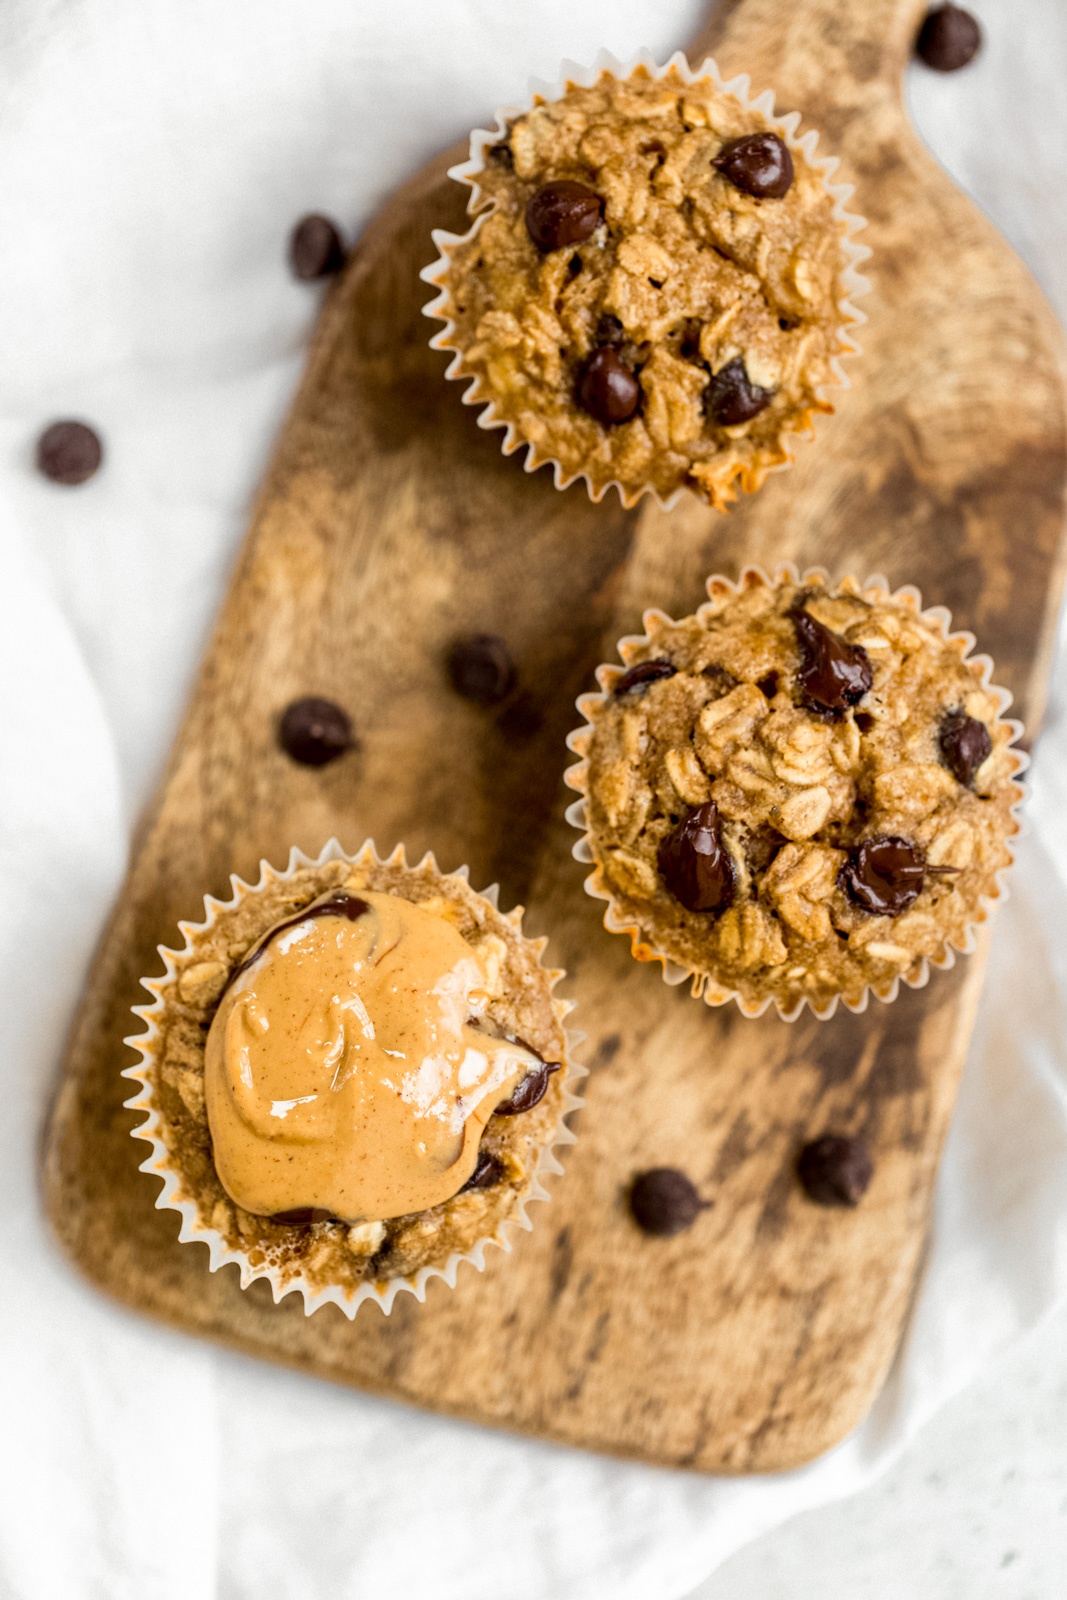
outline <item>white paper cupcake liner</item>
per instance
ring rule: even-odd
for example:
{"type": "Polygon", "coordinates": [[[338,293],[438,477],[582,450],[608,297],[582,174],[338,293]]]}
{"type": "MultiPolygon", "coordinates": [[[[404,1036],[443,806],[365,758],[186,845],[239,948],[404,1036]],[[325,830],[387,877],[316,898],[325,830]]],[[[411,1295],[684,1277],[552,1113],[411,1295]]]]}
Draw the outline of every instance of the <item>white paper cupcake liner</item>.
{"type": "MultiPolygon", "coordinates": [[[[504,429],[503,455],[526,448],[525,471],[531,473],[550,465],[558,490],[581,480],[594,503],[614,488],[627,510],[648,493],[664,511],[674,506],[686,490],[681,486],[665,497],[651,484],[629,490],[614,478],[596,486],[587,471],[568,471],[559,460],[519,434],[515,424],[500,415],[480,376],[465,367],[447,279],[455,250],[473,240],[495,207],[478,182],[488,150],[506,136],[510,122],[540,104],[561,99],[570,87],[591,88],[604,73],[623,80],[640,68],[657,80],[674,70],[688,86],[709,78],[717,90],[735,98],[747,110],[755,111],[823,180],[825,191],[834,202],[834,220],[839,224],[845,264],[840,275],[842,324],[839,333],[840,350],[831,363],[833,381],[816,389],[817,398],[829,404],[832,393],[851,386],[840,359],[862,353],[852,331],[869,320],[853,301],[870,290],[869,282],[856,270],[872,253],[853,236],[867,225],[865,218],[846,209],[855,185],[832,182],[840,163],[836,157],[816,158],[819,133],[813,129],[798,137],[801,112],[776,117],[771,89],[753,97],[747,73],[725,81],[714,59],[708,57],[694,70],[680,50],[660,66],[648,51],[641,51],[626,64],[602,50],[590,69],[569,61],[562,62],[560,78],[553,83],[531,80],[529,101],[524,105],[498,108],[494,127],[471,132],[469,158],[449,170],[448,176],[469,186],[468,214],[477,219],[463,236],[438,228],[431,235],[440,255],[419,276],[439,291],[422,312],[445,325],[430,340],[431,349],[455,352],[444,377],[469,383],[461,398],[465,405],[481,407],[477,422],[482,429],[504,429]]],[[[787,432],[790,439],[814,436],[814,416],[809,412],[787,432]]],[[[746,486],[754,493],[768,473],[791,466],[793,457],[759,470],[758,481],[746,486]]]]}
{"type": "MultiPolygon", "coordinates": [[[[585,1103],[573,1090],[588,1073],[572,1056],[586,1035],[565,1028],[562,1094],[556,1125],[541,1149],[532,1174],[510,1214],[468,1251],[451,1253],[443,1265],[425,1265],[410,1276],[363,1282],[349,1291],[338,1285],[314,1285],[298,1272],[267,1262],[252,1263],[247,1252],[234,1247],[203,1215],[196,1199],[182,1197],[183,1179],[163,1137],[163,1121],[155,1090],[162,1036],[159,1024],[176,981],[197,956],[197,938],[212,928],[221,915],[272,884],[288,882],[303,869],[318,868],[336,859],[357,868],[391,866],[469,883],[468,867],[441,875],[431,852],[410,870],[401,844],[383,861],[371,840],[350,856],[333,837],[315,859],[293,847],[284,872],[261,860],[259,881],[252,885],[231,874],[232,897],[225,902],[206,895],[204,921],[178,923],[185,942],[182,948],[157,947],[166,969],[162,975],[140,980],[154,998],[151,1004],[135,1006],[132,1012],[146,1024],[146,1030],[123,1040],[140,1053],[140,1062],[122,1073],[141,1086],[125,1107],[148,1113],[144,1121],[131,1132],[152,1147],[139,1169],[164,1180],[155,1207],[177,1211],[181,1217],[180,1242],[202,1241],[209,1249],[210,1272],[232,1263],[238,1266],[242,1290],[261,1277],[269,1281],[275,1303],[294,1291],[302,1296],[306,1315],[332,1302],[351,1320],[364,1302],[373,1301],[388,1315],[398,1295],[409,1293],[423,1303],[431,1279],[440,1278],[454,1289],[460,1266],[466,1262],[484,1271],[487,1247],[494,1244],[510,1253],[513,1233],[534,1227],[527,1210],[531,1203],[551,1199],[545,1180],[564,1171],[554,1151],[577,1141],[565,1120],[585,1103]]],[[[575,1001],[552,999],[558,1022],[574,1010],[575,1001]]],[[[520,933],[523,912],[521,907],[502,915],[520,933]]],[[[562,969],[543,968],[552,990],[565,975],[562,969]]],[[[539,965],[548,940],[526,940],[537,956],[539,965]]],[[[482,896],[498,911],[498,885],[493,885],[482,896]]]]}
{"type": "MultiPolygon", "coordinates": [[[[634,958],[661,963],[663,981],[673,986],[692,979],[692,994],[714,1007],[734,1002],[745,1017],[761,1017],[773,1004],[781,1020],[793,1023],[808,1006],[818,1020],[830,1020],[840,1004],[854,1013],[865,1012],[870,996],[889,1003],[897,997],[902,982],[918,990],[928,984],[932,969],[949,970],[958,954],[971,954],[975,948],[978,927],[986,921],[992,906],[1007,899],[1005,878],[1014,857],[1010,841],[1022,831],[1019,810],[1025,792],[1016,781],[1029,765],[1029,756],[1020,749],[1011,748],[1016,763],[1012,776],[1016,797],[1009,811],[1016,827],[1005,842],[1010,860],[994,874],[994,892],[980,897],[980,910],[959,942],[947,937],[939,954],[924,957],[918,970],[878,983],[869,983],[857,1000],[838,995],[821,1007],[805,995],[786,1008],[778,997],[767,996],[757,1003],[653,947],[646,934],[622,908],[596,857],[588,824],[588,758],[596,708],[604,705],[626,667],[604,663],[595,670],[601,692],[581,695],[575,703],[585,723],[567,737],[567,746],[581,758],[564,773],[565,782],[582,796],[567,808],[566,818],[582,835],[571,851],[575,859],[594,868],[583,884],[590,897],[608,903],[603,920],[608,931],[629,936],[634,958]]],[[[971,655],[977,640],[968,630],[952,631],[951,613],[944,606],[923,607],[920,591],[910,584],[892,592],[885,578],[875,575],[860,586],[863,599],[892,602],[908,608],[957,650],[974,675],[978,686],[999,700],[998,723],[1010,729],[1009,749],[1023,732],[1023,724],[1004,715],[1013,701],[1010,692],[992,683],[993,662],[987,654],[971,655]]],[[[780,583],[830,583],[828,571],[818,566],[800,573],[793,564],[780,564],[770,576],[761,566],[746,566],[736,583],[718,574],[707,579],[708,598],[723,599],[759,582],[771,588],[780,583]]],[[[622,637],[617,646],[625,665],[638,657],[651,641],[647,633],[622,637]]],[[[656,607],[642,613],[645,629],[675,621],[656,607]]]]}

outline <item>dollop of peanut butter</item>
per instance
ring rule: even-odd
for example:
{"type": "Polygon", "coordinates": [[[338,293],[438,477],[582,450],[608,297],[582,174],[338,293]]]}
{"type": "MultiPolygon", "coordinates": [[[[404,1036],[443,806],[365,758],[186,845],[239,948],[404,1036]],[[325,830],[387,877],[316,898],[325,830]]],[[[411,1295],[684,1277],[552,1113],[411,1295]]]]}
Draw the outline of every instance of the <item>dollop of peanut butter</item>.
{"type": "Polygon", "coordinates": [[[250,1213],[273,1215],[312,1208],[350,1222],[378,1221],[427,1209],[457,1194],[475,1169],[480,1137],[494,1109],[538,1061],[532,1052],[479,1026],[491,998],[487,963],[446,918],[397,896],[359,889],[357,897],[323,897],[301,915],[269,931],[234,975],[211,1025],[206,1048],[205,1093],[216,1168],[229,1197],[250,1213]]]}

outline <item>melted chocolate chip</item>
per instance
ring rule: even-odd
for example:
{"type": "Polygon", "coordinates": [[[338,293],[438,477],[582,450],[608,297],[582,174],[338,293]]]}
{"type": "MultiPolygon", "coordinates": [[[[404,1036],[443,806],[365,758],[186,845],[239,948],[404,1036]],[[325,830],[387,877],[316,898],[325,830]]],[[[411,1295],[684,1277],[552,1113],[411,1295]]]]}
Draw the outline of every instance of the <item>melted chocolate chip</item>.
{"type": "Polygon", "coordinates": [[[560,1070],[560,1063],[549,1063],[541,1061],[538,1066],[530,1070],[520,1081],[509,1098],[497,1105],[494,1111],[495,1115],[508,1116],[519,1115],[532,1109],[544,1098],[551,1074],[560,1070]]]}
{"type": "Polygon", "coordinates": [[[333,915],[342,916],[354,922],[371,910],[366,901],[345,891],[336,891],[327,901],[307,907],[273,927],[267,936],[231,973],[229,983],[255,963],[278,935],[289,928],[313,919],[333,915]]]}
{"type": "Polygon", "coordinates": [[[66,420],[51,424],[39,437],[36,447],[35,460],[38,471],[52,482],[65,486],[77,486],[91,478],[100,467],[103,454],[101,441],[93,429],[80,421],[66,420]]]}
{"type": "Polygon", "coordinates": [[[877,915],[896,916],[908,909],[918,898],[923,889],[925,868],[923,855],[915,845],[898,836],[879,836],[864,841],[852,850],[841,874],[843,884],[851,898],[865,910],[877,915]]]}
{"type": "Polygon", "coordinates": [[[804,1145],[797,1160],[797,1173],[803,1187],[811,1199],[824,1206],[856,1206],[868,1188],[873,1174],[873,1163],[867,1144],[860,1138],[826,1135],[804,1145]]]}
{"type": "Polygon", "coordinates": [[[463,1186],[460,1193],[470,1190],[491,1188],[495,1186],[503,1179],[505,1172],[503,1164],[497,1157],[480,1150],[472,1175],[463,1186]]]}
{"type": "Polygon", "coordinates": [[[300,1207],[272,1215],[271,1220],[276,1223],[294,1226],[307,1226],[319,1222],[339,1220],[328,1210],[316,1207],[300,1207]]]}
{"type": "Polygon", "coordinates": [[[671,677],[676,674],[677,668],[665,657],[638,663],[628,669],[615,684],[613,692],[616,698],[635,693],[645,688],[653,682],[671,677]]]}
{"type": "Polygon", "coordinates": [[[940,725],[938,741],[942,761],[963,786],[972,786],[975,773],[992,752],[992,741],[986,724],[960,710],[947,712],[940,725]]]}
{"type": "Polygon", "coordinates": [[[658,867],[667,889],[689,912],[720,911],[730,904],[735,894],[735,874],[730,858],[722,843],[718,814],[715,804],[709,801],[694,810],[661,842],[658,853],[658,867]]]}
{"type": "Polygon", "coordinates": [[[451,647],[448,658],[448,672],[453,688],[462,697],[483,706],[495,705],[506,699],[514,685],[516,676],[514,664],[506,642],[497,635],[478,634],[456,640],[451,647]]]}
{"type": "Polygon", "coordinates": [[[602,346],[595,350],[583,367],[577,389],[577,399],[582,408],[605,427],[616,425],[629,420],[637,410],[641,395],[640,386],[636,377],[610,346],[602,346]]]}
{"type": "Polygon", "coordinates": [[[774,391],[757,386],[749,378],[742,358],[738,356],[713,375],[704,393],[704,405],[706,414],[716,426],[727,427],[738,426],[751,420],[765,409],[773,397],[774,391]]]}
{"type": "Polygon", "coordinates": [[[331,219],[321,214],[309,214],[297,223],[290,236],[289,257],[291,268],[295,276],[302,281],[311,281],[337,273],[344,266],[345,250],[339,229],[331,219]]]}
{"type": "Polygon", "coordinates": [[[916,52],[926,65],[940,72],[950,72],[960,69],[973,59],[981,45],[982,35],[979,23],[969,12],[951,3],[933,8],[927,15],[920,29],[916,42],[916,52]]]}
{"type": "Polygon", "coordinates": [[[351,722],[346,712],[334,702],[318,697],[306,697],[290,704],[282,715],[279,727],[279,742],[289,757],[302,764],[319,767],[331,762],[352,747],[354,741],[351,722]]]}
{"type": "Polygon", "coordinates": [[[634,1179],[629,1192],[629,1206],[635,1222],[645,1232],[658,1237],[671,1237],[690,1228],[701,1211],[713,1203],[702,1200],[691,1180],[680,1170],[669,1168],[655,1168],[640,1174],[634,1179]]]}
{"type": "Polygon", "coordinates": [[[758,132],[730,142],[711,163],[740,190],[758,199],[781,199],[788,191],[794,179],[794,166],[790,151],[782,139],[773,132],[758,132]]]}
{"type": "Polygon", "coordinates": [[[860,646],[851,644],[818,621],[799,605],[790,612],[801,654],[801,664],[797,673],[797,680],[809,705],[838,714],[857,704],[870,689],[874,680],[867,652],[860,646]]]}
{"type": "Polygon", "coordinates": [[[525,212],[527,229],[534,244],[543,252],[550,252],[565,246],[579,244],[590,238],[600,222],[603,201],[600,196],[586,185],[576,181],[564,179],[546,184],[530,198],[525,212]]]}

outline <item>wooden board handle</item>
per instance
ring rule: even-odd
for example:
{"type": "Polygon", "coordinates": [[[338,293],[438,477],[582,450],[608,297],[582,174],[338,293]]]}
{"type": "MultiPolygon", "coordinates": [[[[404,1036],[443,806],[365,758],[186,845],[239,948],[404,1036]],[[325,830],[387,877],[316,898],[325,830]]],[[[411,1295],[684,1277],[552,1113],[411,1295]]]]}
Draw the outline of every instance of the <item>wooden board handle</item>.
{"type": "Polygon", "coordinates": [[[773,87],[779,112],[800,108],[819,127],[816,109],[825,122],[825,111],[832,111],[834,123],[848,107],[870,111],[872,90],[879,83],[897,95],[901,76],[911,54],[917,29],[926,8],[925,0],[723,0],[713,11],[687,52],[693,65],[712,54],[726,73],[749,72],[755,92],[773,87]]]}

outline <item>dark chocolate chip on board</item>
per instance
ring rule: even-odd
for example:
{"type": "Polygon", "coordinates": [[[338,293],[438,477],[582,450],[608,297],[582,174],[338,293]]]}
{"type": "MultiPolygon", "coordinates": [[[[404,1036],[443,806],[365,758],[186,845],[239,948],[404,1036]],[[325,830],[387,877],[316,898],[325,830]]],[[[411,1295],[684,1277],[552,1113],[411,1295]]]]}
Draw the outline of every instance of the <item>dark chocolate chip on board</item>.
{"type": "Polygon", "coordinates": [[[456,640],[451,647],[448,658],[448,673],[453,687],[460,696],[483,706],[495,705],[506,699],[515,683],[515,667],[506,642],[497,635],[477,634],[456,640]]]}
{"type": "Polygon", "coordinates": [[[290,236],[289,253],[290,265],[295,276],[302,281],[312,281],[337,273],[345,263],[345,250],[340,231],[331,219],[321,214],[309,214],[296,224],[290,236]]]}
{"type": "Polygon", "coordinates": [[[850,898],[865,910],[875,915],[898,916],[917,900],[923,889],[926,868],[922,852],[907,840],[898,836],[879,836],[864,841],[852,850],[841,874],[841,880],[850,898]]]}
{"type": "Polygon", "coordinates": [[[669,1168],[654,1168],[636,1176],[630,1188],[628,1198],[632,1216],[642,1231],[658,1237],[671,1237],[692,1227],[701,1210],[708,1208],[713,1202],[703,1201],[691,1180],[680,1170],[669,1168]]]}
{"type": "Polygon", "coordinates": [[[279,742],[287,754],[301,765],[322,766],[336,759],[354,745],[351,721],[343,708],[331,701],[318,697],[306,697],[289,704],[282,716],[279,727],[279,742]]]}
{"type": "Polygon", "coordinates": [[[987,725],[959,709],[945,714],[939,729],[938,740],[942,761],[962,785],[971,787],[976,772],[992,752],[992,741],[987,725]]]}
{"type": "Polygon", "coordinates": [[[95,474],[101,465],[103,453],[101,441],[95,431],[84,423],[73,420],[62,420],[50,425],[37,440],[35,458],[38,471],[52,482],[65,486],[81,485],[95,474]]]}
{"type": "Polygon", "coordinates": [[[873,1175],[873,1164],[870,1152],[865,1142],[857,1137],[826,1135],[804,1145],[797,1160],[797,1174],[804,1189],[811,1199],[824,1206],[856,1206],[868,1188],[873,1175]]]}
{"type": "Polygon", "coordinates": [[[735,876],[731,859],[722,841],[718,812],[714,802],[709,801],[688,814],[660,844],[657,861],[660,874],[669,892],[690,912],[704,912],[725,909],[735,897],[735,876]]]}
{"type": "Polygon", "coordinates": [[[766,131],[744,136],[727,144],[712,163],[736,188],[758,199],[781,199],[788,191],[794,179],[794,165],[790,151],[782,139],[774,132],[766,131]]]}
{"type": "Polygon", "coordinates": [[[721,427],[737,426],[748,422],[761,413],[773,398],[775,391],[761,387],[750,380],[742,358],[738,356],[713,375],[704,393],[704,410],[711,421],[721,427]]]}
{"type": "Polygon", "coordinates": [[[591,237],[601,220],[602,199],[596,192],[578,181],[563,179],[545,185],[533,194],[527,204],[525,216],[528,233],[538,249],[546,253],[568,246],[582,243],[591,237]]]}
{"type": "Polygon", "coordinates": [[[873,673],[868,655],[861,646],[852,644],[822,624],[799,604],[789,614],[794,626],[801,657],[797,678],[805,700],[815,708],[839,714],[858,703],[872,687],[873,673]]]}
{"type": "Polygon", "coordinates": [[[601,346],[592,353],[582,370],[577,389],[578,404],[606,428],[628,421],[637,411],[641,396],[640,385],[633,373],[611,346],[601,346]]]}
{"type": "Polygon", "coordinates": [[[982,37],[980,25],[974,16],[964,9],[951,3],[931,8],[923,22],[916,40],[916,53],[926,65],[937,71],[950,72],[960,69],[972,60],[980,48],[982,37]]]}

